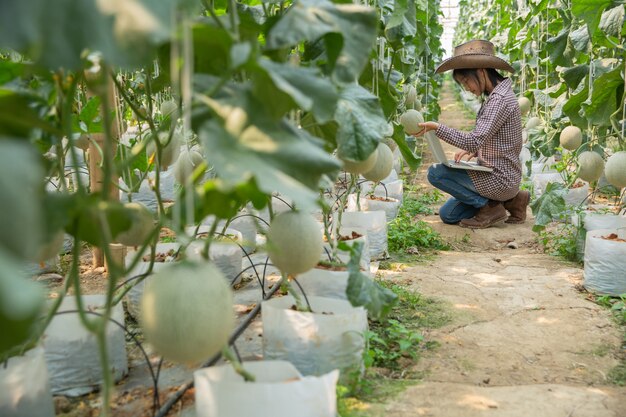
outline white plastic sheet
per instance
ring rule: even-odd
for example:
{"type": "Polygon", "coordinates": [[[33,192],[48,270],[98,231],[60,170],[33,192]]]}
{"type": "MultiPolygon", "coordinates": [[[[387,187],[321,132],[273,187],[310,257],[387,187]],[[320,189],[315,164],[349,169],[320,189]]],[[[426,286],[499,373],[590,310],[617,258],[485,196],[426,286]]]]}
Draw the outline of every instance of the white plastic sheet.
{"type": "MultiPolygon", "coordinates": [[[[347,211],[342,213],[341,226],[347,228],[352,227],[366,231],[369,244],[369,251],[371,259],[378,259],[386,256],[388,247],[387,234],[387,226],[386,213],[383,211],[371,211],[349,212],[347,211]]],[[[337,224],[338,213],[334,213],[334,223],[337,224]]]]}
{"type": "Polygon", "coordinates": [[[263,343],[264,359],[288,360],[304,375],[322,375],[334,369],[340,369],[342,378],[349,378],[353,372],[363,372],[363,354],[365,347],[365,333],[368,327],[366,310],[362,307],[354,307],[347,301],[314,296],[308,297],[313,313],[296,311],[291,308],[296,303],[290,295],[262,302],[263,343]]]}
{"type": "MultiPolygon", "coordinates": [[[[359,199],[360,211],[385,211],[386,221],[389,222],[396,218],[397,216],[400,205],[400,201],[394,198],[387,198],[387,201],[382,200],[372,199],[362,195],[359,199]]],[[[359,211],[356,202],[356,194],[351,194],[348,198],[347,211],[359,211]]]]}
{"type": "Polygon", "coordinates": [[[619,229],[599,229],[588,232],[586,238],[584,260],[584,285],[587,289],[600,294],[606,294],[616,296],[626,293],[626,242],[617,240],[602,239],[613,233],[617,234],[620,239],[626,240],[626,228],[619,229]]]}
{"type": "Polygon", "coordinates": [[[247,382],[228,365],[205,368],[194,372],[196,417],[326,417],[336,417],[336,385],[339,371],[334,370],[318,377],[310,376],[303,377],[291,363],[284,361],[260,361],[258,362],[244,362],[242,366],[256,378],[255,382],[247,382]]]}
{"type": "MultiPolygon", "coordinates": [[[[53,394],[60,394],[70,396],[80,396],[95,390],[99,388],[102,382],[102,371],[100,366],[99,351],[95,336],[87,331],[80,322],[78,313],[59,314],[65,311],[76,310],[75,297],[68,295],[63,301],[56,315],[51,322],[44,335],[45,356],[50,378],[50,383],[53,394]]],[[[128,371],[127,357],[125,347],[125,337],[124,330],[110,321],[107,326],[106,336],[109,365],[115,381],[119,381],[128,371]]],[[[84,295],[83,299],[85,307],[88,311],[98,312],[105,301],[105,295],[84,295]]],[[[120,303],[113,310],[111,319],[124,324],[124,313],[120,303]]]]}
{"type": "MultiPolygon", "coordinates": [[[[403,199],[403,185],[404,181],[400,179],[386,183],[382,183],[377,185],[374,189],[374,195],[382,197],[388,197],[396,199],[401,202],[403,199]]],[[[361,191],[362,195],[367,193],[371,191],[375,183],[368,181],[361,184],[361,191]]]]}
{"type": "MultiPolygon", "coordinates": [[[[346,291],[348,283],[349,271],[336,271],[317,268],[314,268],[306,272],[297,276],[296,279],[302,288],[307,297],[312,296],[326,297],[330,298],[346,300],[347,298],[346,291]]],[[[295,283],[296,291],[300,291],[295,283]]]]}
{"type": "MultiPolygon", "coordinates": [[[[343,227],[340,232],[340,236],[348,237],[353,235],[353,232],[361,236],[357,238],[349,240],[345,240],[342,242],[351,247],[358,242],[361,242],[363,245],[359,264],[362,269],[369,271],[370,267],[370,256],[369,241],[367,237],[367,231],[363,229],[359,229],[354,227],[343,227]]],[[[347,264],[350,260],[351,255],[350,252],[336,249],[337,253],[336,254],[339,260],[347,264]]],[[[322,260],[328,260],[329,254],[332,255],[330,245],[327,241],[324,244],[324,250],[322,253],[322,260]]]]}
{"type": "MultiPolygon", "coordinates": [[[[241,273],[243,264],[242,259],[243,253],[239,245],[242,241],[241,233],[233,229],[226,229],[226,235],[231,237],[224,237],[211,243],[209,250],[209,258],[220,269],[227,279],[229,283],[236,284],[240,282],[242,278],[241,273]]],[[[205,243],[202,239],[191,243],[187,248],[186,254],[190,260],[202,260],[202,253],[205,243]]]]}
{"type": "Polygon", "coordinates": [[[5,417],[53,417],[55,414],[52,396],[49,384],[48,373],[44,356],[44,351],[40,346],[26,352],[24,356],[11,357],[7,362],[7,367],[0,363],[0,416],[5,417]]]}

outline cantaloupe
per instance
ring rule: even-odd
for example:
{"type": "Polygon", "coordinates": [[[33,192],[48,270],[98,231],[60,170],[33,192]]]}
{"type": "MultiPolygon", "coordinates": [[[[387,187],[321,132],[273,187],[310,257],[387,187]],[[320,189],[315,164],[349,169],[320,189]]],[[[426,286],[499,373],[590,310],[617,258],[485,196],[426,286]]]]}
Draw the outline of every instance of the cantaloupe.
{"type": "Polygon", "coordinates": [[[626,187],[626,151],[619,151],[614,154],[608,158],[605,167],[605,173],[607,181],[612,185],[618,188],[626,187]]]}
{"type": "Polygon", "coordinates": [[[543,124],[542,120],[538,117],[537,116],[533,116],[528,119],[526,123],[526,128],[528,129],[532,129],[540,126],[543,124]]]}
{"type": "Polygon", "coordinates": [[[190,175],[194,172],[195,168],[201,164],[204,160],[204,159],[201,153],[193,149],[189,149],[181,152],[174,167],[174,174],[177,181],[181,184],[185,184],[190,175]]]}
{"type": "Polygon", "coordinates": [[[79,135],[75,138],[74,145],[79,148],[85,151],[87,151],[89,147],[90,143],[89,136],[84,133],[79,135]]]}
{"type": "Polygon", "coordinates": [[[381,142],[378,146],[376,151],[378,155],[377,158],[376,163],[372,169],[363,173],[363,177],[369,180],[374,182],[378,182],[389,176],[393,168],[393,153],[388,145],[381,142]]]}
{"type": "Polygon", "coordinates": [[[582,133],[579,127],[573,126],[568,126],[563,129],[560,135],[560,145],[565,149],[573,151],[577,149],[582,143],[582,133]]]}
{"type": "Polygon", "coordinates": [[[417,92],[414,86],[412,85],[408,85],[407,87],[406,85],[405,102],[405,106],[409,107],[413,106],[417,99],[417,92]]]}
{"type": "Polygon", "coordinates": [[[346,159],[339,157],[343,163],[343,169],[347,172],[354,174],[361,174],[372,169],[376,162],[378,154],[375,149],[365,160],[361,161],[354,161],[346,159]]]}
{"type": "Polygon", "coordinates": [[[308,271],[318,264],[323,248],[323,238],[320,226],[312,216],[306,213],[293,211],[286,211],[273,218],[267,233],[267,252],[272,263],[282,272],[288,275],[296,275],[308,271]]]}
{"type": "MultiPolygon", "coordinates": [[[[158,137],[161,144],[166,145],[162,150],[161,157],[161,169],[166,170],[178,158],[180,150],[181,136],[177,133],[173,133],[171,140],[168,143],[169,136],[169,132],[159,132],[158,137]]],[[[149,142],[146,148],[146,152],[149,158],[155,158],[156,150],[156,145],[151,135],[148,138],[149,142]]]]}
{"type": "Polygon", "coordinates": [[[527,114],[530,110],[531,106],[531,101],[526,97],[523,96],[518,98],[518,102],[520,109],[521,113],[523,116],[527,114]]]}
{"type": "Polygon", "coordinates": [[[161,103],[160,108],[160,112],[161,114],[164,118],[169,117],[172,119],[176,119],[178,114],[178,107],[177,103],[173,100],[166,100],[161,103]]]}
{"type": "Polygon", "coordinates": [[[423,123],[424,119],[422,115],[419,111],[413,109],[409,109],[400,116],[400,122],[403,126],[404,130],[407,134],[413,134],[417,133],[422,129],[418,125],[418,123],[423,123]]]}
{"type": "Polygon", "coordinates": [[[153,231],[155,226],[153,214],[152,214],[147,207],[140,203],[134,202],[124,204],[124,207],[131,219],[131,225],[129,229],[120,233],[114,238],[115,242],[123,244],[127,246],[139,246],[144,243],[153,231]]]}
{"type": "Polygon", "coordinates": [[[227,345],[229,337],[235,326],[232,291],[223,273],[211,262],[193,263],[189,261],[182,261],[164,267],[150,277],[146,284],[141,300],[140,322],[146,341],[151,344],[158,353],[168,360],[188,364],[194,364],[208,359],[227,345]]]}
{"type": "Polygon", "coordinates": [[[604,171],[605,164],[601,155],[596,152],[590,151],[586,151],[578,154],[578,177],[588,182],[592,182],[599,179],[604,171]]]}

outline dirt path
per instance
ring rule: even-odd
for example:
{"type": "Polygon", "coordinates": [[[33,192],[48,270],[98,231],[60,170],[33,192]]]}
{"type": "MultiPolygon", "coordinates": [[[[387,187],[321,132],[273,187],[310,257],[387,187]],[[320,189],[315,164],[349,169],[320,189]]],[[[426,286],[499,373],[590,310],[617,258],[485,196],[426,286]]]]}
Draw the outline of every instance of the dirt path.
{"type": "MultiPolygon", "coordinates": [[[[619,363],[616,357],[623,337],[621,331],[611,320],[608,311],[585,299],[585,294],[577,290],[582,280],[582,269],[574,264],[562,262],[537,250],[532,225],[532,218],[522,225],[504,225],[475,231],[442,224],[436,215],[425,219],[448,240],[459,242],[454,251],[442,252],[432,263],[409,268],[403,276],[413,282],[412,287],[422,294],[444,300],[453,312],[454,319],[450,325],[427,333],[428,339],[440,341],[441,346],[425,355],[416,368],[425,374],[424,382],[409,388],[385,408],[385,417],[423,416],[454,417],[492,416],[503,417],[626,417],[626,389],[609,385],[606,378],[608,372],[619,363]],[[506,246],[513,241],[516,250],[506,246]]],[[[471,127],[473,122],[456,102],[448,84],[443,93],[441,122],[456,127],[471,127]]],[[[424,164],[416,179],[427,188],[432,188],[425,182],[425,170],[429,164],[424,164]]],[[[453,147],[447,149],[452,156],[453,147]]]]}

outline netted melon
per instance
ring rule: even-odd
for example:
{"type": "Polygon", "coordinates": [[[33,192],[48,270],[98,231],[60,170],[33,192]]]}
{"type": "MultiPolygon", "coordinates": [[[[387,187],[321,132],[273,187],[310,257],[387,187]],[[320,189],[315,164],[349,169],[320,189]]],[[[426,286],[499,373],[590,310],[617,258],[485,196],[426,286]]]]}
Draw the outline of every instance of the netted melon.
{"type": "MultiPolygon", "coordinates": [[[[181,135],[174,133],[171,138],[168,132],[159,132],[158,138],[163,148],[162,148],[160,165],[162,170],[166,170],[179,156],[181,139],[181,135]]],[[[147,144],[146,151],[148,157],[156,162],[156,145],[151,135],[148,137],[149,143],[147,144]]]]}
{"type": "Polygon", "coordinates": [[[185,184],[190,175],[193,173],[197,166],[199,166],[204,160],[204,159],[201,153],[193,149],[189,149],[181,152],[176,163],[174,167],[174,174],[177,181],[181,184],[185,184]]]}
{"type": "Polygon", "coordinates": [[[605,164],[601,155],[596,152],[590,151],[586,151],[578,155],[578,177],[588,182],[592,182],[598,180],[601,176],[604,170],[605,164]]]}
{"type": "Polygon", "coordinates": [[[417,99],[417,92],[414,86],[410,85],[409,84],[406,88],[405,105],[408,107],[413,106],[417,99]]]}
{"type": "Polygon", "coordinates": [[[186,260],[163,267],[148,279],[141,301],[140,322],[146,341],[152,345],[158,354],[169,360],[187,364],[194,364],[208,359],[226,346],[235,324],[232,291],[223,273],[211,262],[193,263],[186,260]]]}
{"type": "Polygon", "coordinates": [[[407,134],[413,134],[417,133],[422,129],[418,125],[419,123],[423,123],[424,119],[422,115],[419,111],[413,109],[409,109],[404,113],[400,116],[400,122],[403,126],[404,130],[407,134]]]}
{"type": "Polygon", "coordinates": [[[178,116],[178,107],[177,103],[173,100],[166,100],[161,103],[160,108],[160,113],[161,113],[163,117],[169,117],[175,120],[178,116]]]}
{"type": "Polygon", "coordinates": [[[532,129],[538,127],[542,125],[542,121],[539,117],[535,116],[533,116],[528,119],[526,123],[526,128],[528,129],[532,129]]]}
{"type": "Polygon", "coordinates": [[[373,168],[366,172],[362,174],[364,178],[374,182],[378,182],[389,176],[393,168],[393,153],[389,146],[383,143],[379,143],[376,151],[378,155],[377,158],[376,163],[373,168]]]}
{"type": "Polygon", "coordinates": [[[271,222],[267,234],[268,245],[267,250],[271,262],[282,272],[288,275],[296,275],[308,271],[318,264],[323,248],[323,238],[320,226],[312,216],[306,213],[293,211],[288,211],[278,214],[271,222]]]}
{"type": "Polygon", "coordinates": [[[568,126],[564,128],[560,135],[560,144],[564,149],[571,150],[576,150],[582,143],[582,133],[579,127],[573,126],[568,126]]]}
{"type": "Polygon", "coordinates": [[[518,102],[520,109],[522,115],[526,115],[530,110],[531,106],[531,101],[526,97],[520,97],[519,99],[518,97],[518,102]]]}
{"type": "Polygon", "coordinates": [[[617,152],[608,158],[605,167],[605,173],[607,181],[612,185],[618,188],[626,187],[626,151],[617,152]]]}
{"type": "Polygon", "coordinates": [[[129,229],[118,234],[115,238],[116,242],[129,246],[139,246],[144,243],[153,231],[155,226],[154,222],[154,218],[151,212],[143,204],[135,202],[125,203],[124,207],[131,219],[131,225],[129,229]]]}
{"type": "Polygon", "coordinates": [[[378,154],[375,149],[369,156],[369,157],[362,161],[353,161],[340,157],[343,163],[343,169],[347,172],[354,174],[361,174],[368,171],[373,168],[375,164],[377,159],[378,154]]]}

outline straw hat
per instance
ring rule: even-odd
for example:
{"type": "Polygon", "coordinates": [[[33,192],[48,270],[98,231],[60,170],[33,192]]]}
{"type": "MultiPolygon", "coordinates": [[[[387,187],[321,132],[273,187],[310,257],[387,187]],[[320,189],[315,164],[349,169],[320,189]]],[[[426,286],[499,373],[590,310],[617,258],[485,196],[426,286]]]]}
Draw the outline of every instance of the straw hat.
{"type": "Polygon", "coordinates": [[[494,46],[491,42],[484,40],[472,40],[455,47],[453,56],[443,61],[436,69],[435,73],[442,73],[449,70],[460,69],[468,69],[491,68],[515,72],[509,63],[495,55],[494,46]]]}

